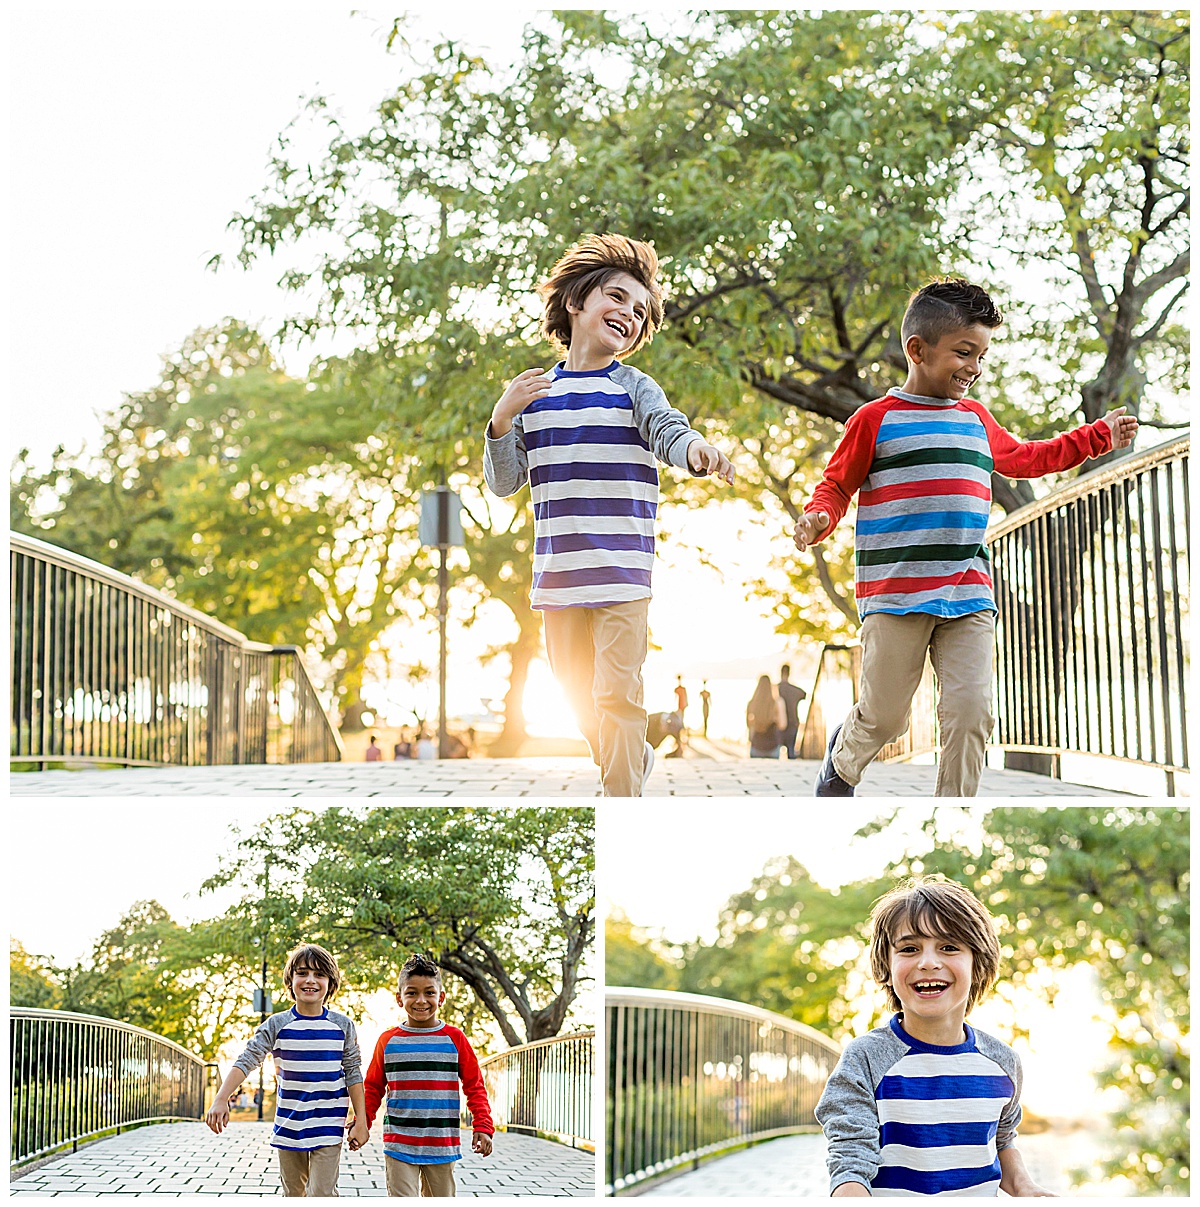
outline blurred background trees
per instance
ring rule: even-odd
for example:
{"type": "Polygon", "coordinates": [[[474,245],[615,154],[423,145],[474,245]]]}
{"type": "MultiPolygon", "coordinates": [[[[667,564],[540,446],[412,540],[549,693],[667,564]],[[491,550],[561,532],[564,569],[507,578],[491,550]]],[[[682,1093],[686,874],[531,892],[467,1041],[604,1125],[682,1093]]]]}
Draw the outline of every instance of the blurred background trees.
{"type": "MultiPolygon", "coordinates": [[[[519,697],[541,636],[526,601],[532,538],[527,494],[503,505],[481,492],[482,432],[493,402],[516,371],[553,362],[537,331],[536,283],[580,233],[618,229],[655,242],[663,261],[668,323],[638,361],[712,438],[734,447],[739,497],[771,530],[788,531],[849,414],[904,378],[897,326],[910,291],[936,273],[965,273],[993,290],[1008,320],[980,395],[1015,432],[1037,438],[1126,404],[1152,429],[1186,421],[1172,397],[1187,387],[1188,340],[1182,305],[1189,267],[1188,14],[1099,10],[1054,13],[732,12],[611,16],[594,10],[537,15],[515,63],[488,62],[457,41],[423,50],[407,45],[402,20],[392,32],[399,79],[368,130],[346,130],[319,99],[280,141],[265,187],[233,221],[243,263],[273,256],[302,308],[279,333],[257,333],[236,322],[188,338],[151,391],[130,395],[107,427],[103,448],[80,458],[61,453],[48,473],[17,463],[13,525],[162,584],[258,638],[308,643],[350,724],[358,718],[360,686],[390,626],[426,621],[432,601],[413,527],[419,490],[445,481],[464,495],[467,550],[453,571],[475,611],[494,600],[511,613],[509,637],[492,652],[511,668],[501,750],[516,750],[524,733],[519,697]],[[271,360],[276,338],[332,335],[341,351],[291,380],[271,360]]],[[[792,558],[787,541],[755,589],[774,611],[781,632],[825,641],[856,630],[848,526],[807,559],[792,558]]],[[[697,503],[711,498],[711,483],[665,479],[666,496],[697,503]]],[[[1009,510],[1033,497],[1029,485],[994,480],[996,501],[1009,510]]]]}

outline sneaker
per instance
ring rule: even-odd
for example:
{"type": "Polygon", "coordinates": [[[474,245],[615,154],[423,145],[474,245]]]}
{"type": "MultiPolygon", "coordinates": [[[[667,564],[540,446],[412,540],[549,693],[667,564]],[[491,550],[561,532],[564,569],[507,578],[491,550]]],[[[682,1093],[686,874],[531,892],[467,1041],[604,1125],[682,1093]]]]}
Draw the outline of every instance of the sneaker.
{"type": "Polygon", "coordinates": [[[813,793],[814,797],[847,797],[855,795],[855,788],[842,778],[834,768],[832,757],[834,746],[842,727],[840,723],[832,733],[829,739],[824,759],[819,770],[814,784],[813,793]]]}
{"type": "Polygon", "coordinates": [[[644,747],[643,778],[643,786],[653,768],[655,760],[655,754],[654,749],[647,740],[644,747]]]}

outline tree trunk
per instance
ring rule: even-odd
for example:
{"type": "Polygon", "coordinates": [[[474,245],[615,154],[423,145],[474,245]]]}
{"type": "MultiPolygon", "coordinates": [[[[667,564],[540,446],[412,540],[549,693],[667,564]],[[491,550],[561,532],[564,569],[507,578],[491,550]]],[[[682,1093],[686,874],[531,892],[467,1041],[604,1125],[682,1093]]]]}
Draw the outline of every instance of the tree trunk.
{"type": "Polygon", "coordinates": [[[530,664],[540,651],[541,637],[540,619],[528,609],[530,616],[526,619],[514,612],[521,627],[517,640],[509,647],[511,663],[510,677],[504,705],[504,723],[501,733],[489,752],[493,757],[516,757],[527,736],[523,705],[523,699],[530,664]]]}

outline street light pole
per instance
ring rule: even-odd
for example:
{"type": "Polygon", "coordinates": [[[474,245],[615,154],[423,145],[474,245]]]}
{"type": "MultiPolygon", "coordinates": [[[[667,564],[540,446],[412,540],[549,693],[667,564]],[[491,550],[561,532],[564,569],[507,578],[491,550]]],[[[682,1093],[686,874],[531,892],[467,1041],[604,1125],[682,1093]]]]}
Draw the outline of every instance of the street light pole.
{"type": "MultiPolygon", "coordinates": [[[[269,927],[267,923],[265,906],[269,895],[269,857],[264,864],[264,895],[261,984],[260,989],[260,1026],[265,1023],[267,1016],[267,1005],[268,947],[269,927]]],[[[263,1122],[265,1093],[264,1082],[264,1062],[260,1062],[258,1073],[257,1118],[259,1122],[263,1122]]]]}

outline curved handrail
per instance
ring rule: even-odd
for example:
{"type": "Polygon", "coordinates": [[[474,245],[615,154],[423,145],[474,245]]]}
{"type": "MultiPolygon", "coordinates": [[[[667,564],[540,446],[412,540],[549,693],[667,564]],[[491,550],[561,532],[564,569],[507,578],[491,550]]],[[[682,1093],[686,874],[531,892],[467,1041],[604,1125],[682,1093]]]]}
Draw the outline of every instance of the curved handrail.
{"type": "Polygon", "coordinates": [[[594,1031],[590,1030],[556,1036],[517,1046],[482,1059],[480,1064],[497,1128],[532,1134],[588,1150],[594,1150],[592,1108],[594,1077],[594,1031]]]}
{"type": "Polygon", "coordinates": [[[606,1194],[619,1194],[735,1147],[816,1128],[815,1106],[840,1053],[839,1044],[809,1026],[762,1008],[705,995],[623,987],[606,987],[607,1096],[606,1194]]]}
{"type": "Polygon", "coordinates": [[[997,745],[1019,755],[1040,755],[1055,770],[1064,753],[1080,753],[1158,768],[1166,772],[1168,792],[1173,792],[1175,772],[1189,770],[1186,697],[1189,675],[1190,503],[1188,473],[1190,437],[1184,436],[1107,465],[1014,512],[991,527],[987,535],[997,607],[997,745]]]}
{"type": "Polygon", "coordinates": [[[204,1113],[206,1076],[211,1064],[171,1040],[122,1021],[65,1011],[13,1006],[10,1010],[10,1169],[67,1147],[76,1148],[81,1142],[145,1123],[201,1119],[204,1113]]]}
{"type": "Polygon", "coordinates": [[[163,592],[91,559],[23,534],[10,533],[10,590],[12,702],[11,762],[18,765],[115,763],[136,766],[335,761],[343,756],[341,737],[325,713],[297,646],[254,642],[232,628],[163,592]]]}

